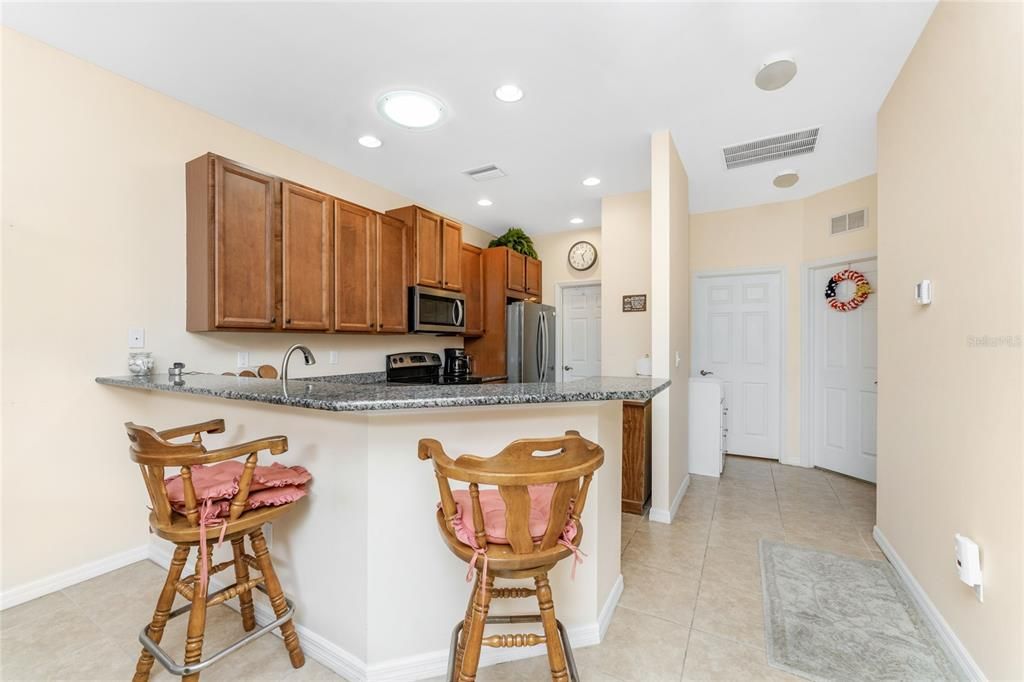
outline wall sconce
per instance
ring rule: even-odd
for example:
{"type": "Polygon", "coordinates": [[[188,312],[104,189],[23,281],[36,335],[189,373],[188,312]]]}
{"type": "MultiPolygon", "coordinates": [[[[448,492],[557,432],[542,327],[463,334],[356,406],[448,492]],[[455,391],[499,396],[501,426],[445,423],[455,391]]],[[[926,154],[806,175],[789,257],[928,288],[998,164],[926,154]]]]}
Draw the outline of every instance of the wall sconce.
{"type": "Polygon", "coordinates": [[[930,280],[923,280],[915,285],[915,294],[916,302],[921,305],[930,305],[932,302],[932,284],[930,280]]]}

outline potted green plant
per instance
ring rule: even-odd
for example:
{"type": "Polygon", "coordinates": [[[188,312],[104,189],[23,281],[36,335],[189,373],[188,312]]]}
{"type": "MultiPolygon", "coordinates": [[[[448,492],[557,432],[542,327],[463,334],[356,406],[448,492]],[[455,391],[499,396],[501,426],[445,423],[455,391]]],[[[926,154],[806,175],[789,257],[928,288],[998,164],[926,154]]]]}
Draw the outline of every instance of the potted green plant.
{"type": "Polygon", "coordinates": [[[535,259],[538,257],[532,239],[520,228],[514,227],[507,230],[504,234],[490,242],[488,246],[492,247],[505,246],[519,253],[535,259]]]}

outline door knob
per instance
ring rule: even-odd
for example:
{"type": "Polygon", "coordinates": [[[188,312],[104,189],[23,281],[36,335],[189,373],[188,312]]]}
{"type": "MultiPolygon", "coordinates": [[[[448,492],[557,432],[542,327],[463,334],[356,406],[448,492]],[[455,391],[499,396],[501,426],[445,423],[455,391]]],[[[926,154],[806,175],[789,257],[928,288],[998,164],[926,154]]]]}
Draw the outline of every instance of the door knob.
{"type": "Polygon", "coordinates": [[[707,376],[712,375],[715,373],[712,371],[704,370],[700,370],[700,375],[703,376],[707,376]]]}
{"type": "Polygon", "coordinates": [[[572,367],[568,365],[564,365],[563,368],[564,371],[573,371],[573,367],[572,367]]]}

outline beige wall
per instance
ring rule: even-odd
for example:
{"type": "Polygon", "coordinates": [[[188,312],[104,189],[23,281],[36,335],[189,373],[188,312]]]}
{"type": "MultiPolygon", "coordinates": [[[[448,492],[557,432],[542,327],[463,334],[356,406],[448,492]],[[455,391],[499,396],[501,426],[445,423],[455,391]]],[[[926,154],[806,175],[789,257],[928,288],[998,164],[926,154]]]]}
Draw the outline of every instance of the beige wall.
{"type": "MultiPolygon", "coordinates": [[[[144,491],[136,469],[128,461],[122,423],[137,416],[138,394],[95,385],[96,375],[126,374],[128,326],[141,326],[161,372],[171,360],[183,360],[191,370],[233,371],[236,351],[248,350],[251,364],[278,364],[288,344],[300,341],[311,346],[320,363],[309,369],[295,362],[294,374],[382,370],[385,352],[440,349],[454,340],[420,336],[291,335],[247,333],[186,334],[184,163],[209,150],[380,210],[409,203],[408,199],[3,28],[3,274],[3,396],[3,591],[146,543],[144,491]],[[330,350],[340,351],[340,364],[326,364],[330,350]],[[78,504],[83,513],[66,513],[78,504]]],[[[469,227],[466,239],[480,243],[490,236],[469,227]]],[[[275,431],[272,424],[250,430],[275,431]]]]}
{"type": "Polygon", "coordinates": [[[595,280],[600,280],[604,254],[602,247],[600,226],[582,229],[532,237],[539,257],[543,262],[542,298],[546,304],[557,305],[555,284],[595,280]],[[568,250],[577,241],[588,241],[596,247],[598,256],[595,266],[581,273],[568,265],[568,250]]]}
{"type": "Polygon", "coordinates": [[[689,233],[688,177],[671,135],[666,130],[653,134],[651,140],[651,264],[652,356],[653,375],[672,379],[672,384],[661,400],[655,401],[653,419],[654,430],[652,518],[663,521],[671,519],[671,507],[688,473],[688,380],[690,364],[689,233]]]}
{"type": "Polygon", "coordinates": [[[1022,309],[1022,186],[1022,4],[940,2],[888,95],[878,115],[879,264],[888,293],[879,302],[878,526],[989,680],[1024,679],[1024,595],[1022,503],[1022,309]],[[979,603],[971,589],[958,581],[954,566],[953,535],[959,531],[981,545],[985,603],[979,603]],[[914,284],[923,278],[934,281],[934,301],[928,308],[915,305],[914,284]],[[972,345],[972,337],[1012,338],[992,345],[972,345]]]}
{"type": "Polygon", "coordinates": [[[691,215],[690,220],[690,269],[693,274],[743,268],[783,267],[786,304],[785,335],[785,439],[782,445],[782,461],[798,464],[800,453],[801,283],[802,264],[826,258],[875,251],[877,236],[877,177],[872,175],[800,200],[788,201],[745,208],[691,215]],[[830,217],[862,208],[868,208],[868,226],[864,229],[834,236],[830,235],[830,217]]]}
{"type": "Polygon", "coordinates": [[[635,376],[635,360],[651,352],[651,315],[650,299],[647,312],[622,313],[621,296],[631,294],[651,294],[651,192],[640,192],[602,198],[601,252],[615,256],[603,259],[602,272],[602,372],[609,376],[635,376]]]}

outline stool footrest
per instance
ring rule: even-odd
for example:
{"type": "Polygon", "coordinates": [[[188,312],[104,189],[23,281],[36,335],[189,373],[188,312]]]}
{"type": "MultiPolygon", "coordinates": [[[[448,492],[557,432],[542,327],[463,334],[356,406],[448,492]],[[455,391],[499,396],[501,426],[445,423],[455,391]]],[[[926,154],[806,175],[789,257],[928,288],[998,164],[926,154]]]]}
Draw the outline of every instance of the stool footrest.
{"type": "Polygon", "coordinates": [[[492,592],[492,597],[501,599],[522,598],[536,597],[536,590],[529,588],[494,588],[492,592]]]}
{"type": "MultiPolygon", "coordinates": [[[[547,642],[546,637],[538,635],[496,635],[483,638],[482,644],[489,646],[530,646],[547,642]],[[539,639],[531,644],[493,644],[488,641],[509,637],[513,638],[520,637],[531,637],[539,639]]],[[[579,675],[567,632],[561,621],[556,619],[556,623],[565,656],[570,682],[580,682],[579,675]]],[[[522,614],[520,615],[489,615],[485,620],[485,624],[540,623],[542,617],[538,614],[522,614]]],[[[464,626],[464,621],[460,620],[453,629],[451,640],[447,676],[447,682],[454,682],[454,666],[456,649],[458,645],[459,636],[464,626]]]]}
{"type": "MultiPolygon", "coordinates": [[[[287,610],[281,616],[260,628],[254,630],[235,642],[207,658],[195,663],[183,665],[178,665],[174,659],[148,636],[148,625],[141,630],[139,637],[139,641],[146,650],[171,674],[180,677],[197,673],[207,668],[226,656],[285,623],[293,617],[295,609],[292,601],[285,596],[287,610]]],[[[167,621],[189,612],[191,608],[190,603],[171,611],[167,621]]],[[[227,587],[214,593],[209,599],[215,599],[233,588],[227,587]]],[[[266,594],[266,588],[261,584],[255,586],[266,594]]],[[[215,603],[219,603],[227,597],[215,603]]]]}
{"type": "Polygon", "coordinates": [[[545,636],[531,633],[523,634],[504,634],[488,636],[482,639],[482,645],[497,648],[525,647],[534,646],[541,644],[545,644],[547,640],[545,636]]]}

